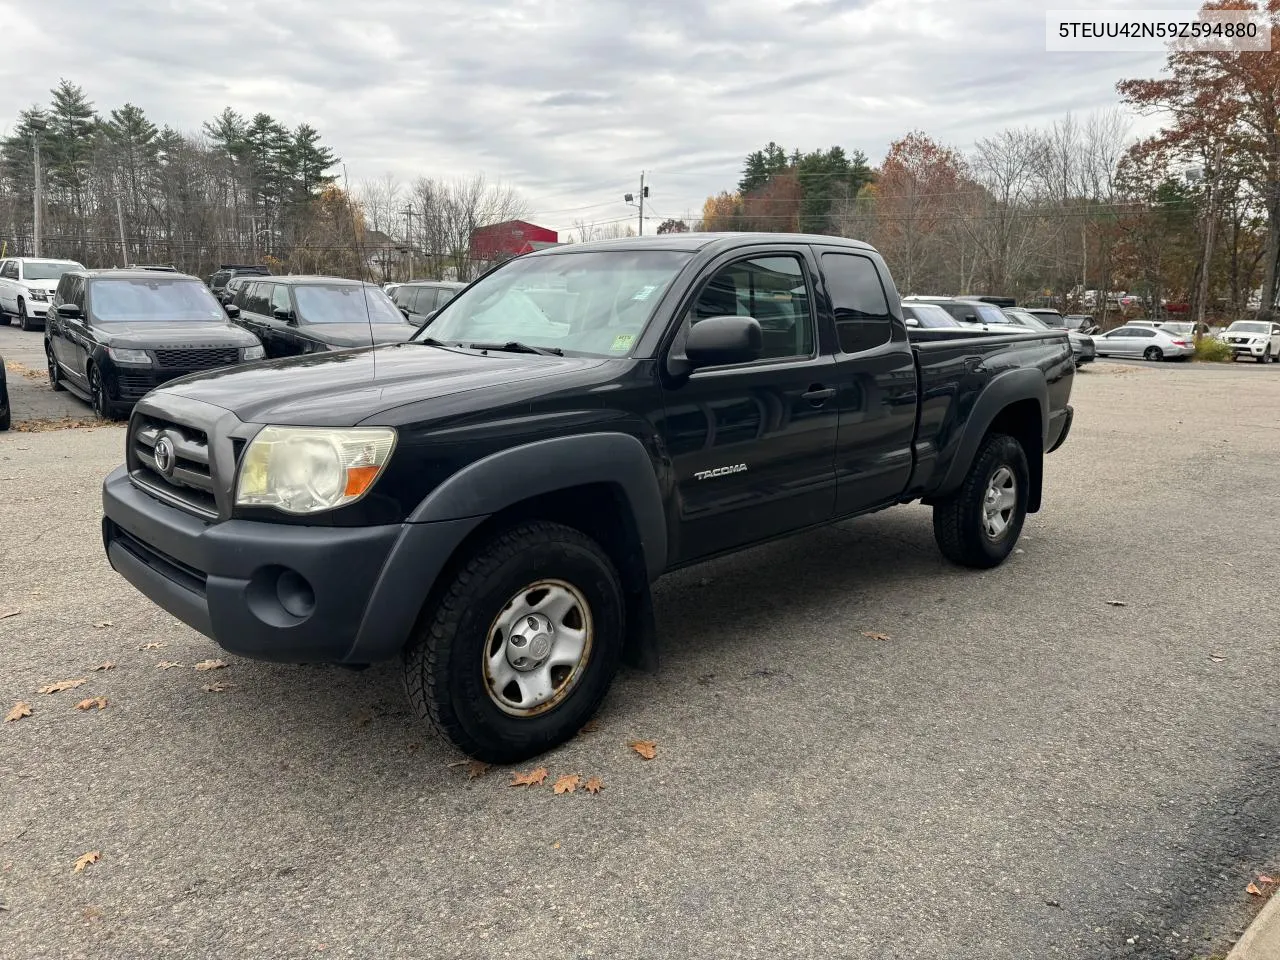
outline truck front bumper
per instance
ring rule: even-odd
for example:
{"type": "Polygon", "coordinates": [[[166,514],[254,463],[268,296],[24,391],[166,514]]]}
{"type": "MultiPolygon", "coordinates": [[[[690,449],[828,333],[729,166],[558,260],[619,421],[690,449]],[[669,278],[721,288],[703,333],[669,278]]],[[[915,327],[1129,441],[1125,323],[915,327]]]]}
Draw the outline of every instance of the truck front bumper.
{"type": "Polygon", "coordinates": [[[112,567],[151,600],[231,653],[256,659],[284,662],[369,663],[396,657],[406,644],[432,583],[458,544],[483,518],[351,528],[306,526],[239,520],[209,522],[156,499],[134,486],[123,465],[104,480],[102,529],[105,549],[112,567]]]}

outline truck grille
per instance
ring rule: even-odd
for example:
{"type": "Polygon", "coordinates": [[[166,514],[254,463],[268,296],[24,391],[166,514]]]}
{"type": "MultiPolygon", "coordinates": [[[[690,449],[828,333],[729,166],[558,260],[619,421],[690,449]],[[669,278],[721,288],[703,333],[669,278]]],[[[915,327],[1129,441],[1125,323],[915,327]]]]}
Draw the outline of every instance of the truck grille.
{"type": "Polygon", "coordinates": [[[131,472],[134,482],[162,500],[201,516],[216,518],[217,512],[207,435],[199,429],[147,415],[136,416],[131,428],[130,450],[135,466],[131,472]],[[157,462],[156,446],[162,437],[167,437],[173,452],[171,465],[164,471],[157,462]]]}
{"type": "Polygon", "coordinates": [[[227,348],[205,348],[159,349],[153,351],[160,366],[193,370],[208,369],[237,363],[240,358],[239,348],[229,347],[227,348]]]}

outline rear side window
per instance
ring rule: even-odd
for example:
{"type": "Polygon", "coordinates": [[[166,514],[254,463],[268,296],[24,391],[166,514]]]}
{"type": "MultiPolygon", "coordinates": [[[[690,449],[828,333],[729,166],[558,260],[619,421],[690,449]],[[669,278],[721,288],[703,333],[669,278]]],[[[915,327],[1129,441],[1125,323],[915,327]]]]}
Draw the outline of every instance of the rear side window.
{"type": "Polygon", "coordinates": [[[416,293],[414,312],[424,315],[429,313],[435,309],[438,292],[435,288],[422,287],[418,289],[416,293]]]}
{"type": "Polygon", "coordinates": [[[843,352],[854,353],[873,348],[889,342],[892,336],[892,322],[885,293],[874,264],[870,259],[856,254],[824,253],[822,257],[823,272],[831,299],[840,347],[843,352]]]}

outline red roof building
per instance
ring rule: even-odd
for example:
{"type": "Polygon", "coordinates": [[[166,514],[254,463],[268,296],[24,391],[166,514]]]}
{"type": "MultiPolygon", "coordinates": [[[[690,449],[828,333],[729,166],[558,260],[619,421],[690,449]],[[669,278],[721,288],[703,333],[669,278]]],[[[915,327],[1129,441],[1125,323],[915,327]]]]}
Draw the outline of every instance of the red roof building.
{"type": "Polygon", "coordinates": [[[470,255],[471,259],[489,262],[515,256],[558,243],[558,232],[519,220],[514,220],[475,229],[471,234],[470,255]]]}

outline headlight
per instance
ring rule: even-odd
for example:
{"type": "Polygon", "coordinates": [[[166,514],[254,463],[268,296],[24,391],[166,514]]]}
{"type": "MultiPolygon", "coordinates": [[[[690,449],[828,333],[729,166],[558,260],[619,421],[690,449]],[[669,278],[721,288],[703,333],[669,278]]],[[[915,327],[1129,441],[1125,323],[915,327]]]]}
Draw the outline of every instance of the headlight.
{"type": "Polygon", "coordinates": [[[151,365],[151,360],[147,352],[141,349],[108,347],[108,354],[111,359],[119,363],[134,365],[151,365]]]}
{"type": "Polygon", "coordinates": [[[37,290],[28,290],[28,296],[31,300],[36,301],[47,302],[50,297],[49,293],[37,290]]]}
{"type": "Polygon", "coordinates": [[[397,433],[390,427],[341,428],[281,427],[269,426],[262,429],[249,444],[240,464],[235,503],[240,506],[267,506],[292,514],[310,514],[332,509],[358,500],[370,489],[388,461],[394,448],[397,433]]]}
{"type": "Polygon", "coordinates": [[[242,359],[247,360],[261,359],[265,357],[265,351],[262,345],[257,345],[242,348],[242,359]]]}

